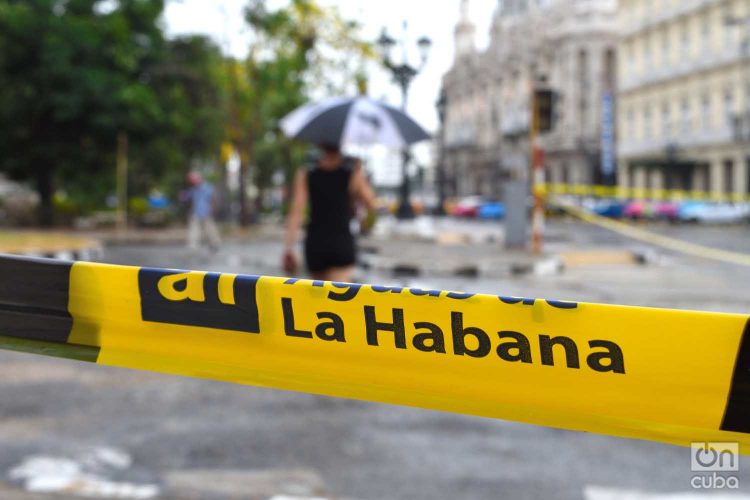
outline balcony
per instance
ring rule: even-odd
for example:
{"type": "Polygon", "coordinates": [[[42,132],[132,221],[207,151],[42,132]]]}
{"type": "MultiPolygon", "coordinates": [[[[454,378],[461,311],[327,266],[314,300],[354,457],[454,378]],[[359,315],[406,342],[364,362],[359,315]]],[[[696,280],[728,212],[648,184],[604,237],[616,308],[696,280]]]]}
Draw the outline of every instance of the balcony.
{"type": "Polygon", "coordinates": [[[500,122],[500,131],[503,136],[516,136],[528,133],[530,129],[530,124],[531,120],[530,113],[527,107],[524,109],[516,109],[515,112],[508,113],[502,116],[500,122]]]}
{"type": "Polygon", "coordinates": [[[643,14],[637,15],[623,16],[619,33],[623,37],[628,37],[648,29],[652,28],[676,18],[708,5],[716,3],[716,0],[681,0],[678,5],[665,9],[649,9],[643,14]]]}
{"type": "Polygon", "coordinates": [[[653,66],[644,73],[628,75],[626,71],[620,78],[619,87],[620,92],[628,92],[643,87],[656,84],[706,71],[729,64],[741,62],[743,58],[741,48],[737,46],[725,47],[718,53],[712,52],[698,56],[694,55],[690,58],[683,58],[676,64],[662,64],[653,66]]]}
{"type": "Polygon", "coordinates": [[[632,141],[621,141],[618,145],[618,156],[623,157],[658,155],[663,154],[666,149],[671,146],[677,146],[682,149],[705,146],[730,143],[734,141],[734,131],[729,125],[724,127],[708,130],[696,130],[670,137],[653,137],[645,139],[632,141]]]}
{"type": "Polygon", "coordinates": [[[446,133],[445,144],[447,148],[457,148],[473,146],[476,142],[476,129],[471,125],[460,125],[458,126],[451,126],[446,129],[446,133]]]}

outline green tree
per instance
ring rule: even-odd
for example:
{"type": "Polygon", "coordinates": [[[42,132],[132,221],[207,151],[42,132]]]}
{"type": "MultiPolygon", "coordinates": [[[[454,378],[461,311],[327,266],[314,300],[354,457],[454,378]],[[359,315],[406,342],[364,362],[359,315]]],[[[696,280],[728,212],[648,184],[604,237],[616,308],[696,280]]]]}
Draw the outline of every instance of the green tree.
{"type": "Polygon", "coordinates": [[[150,129],[133,156],[134,170],[131,182],[135,192],[143,192],[150,187],[163,183],[175,188],[195,161],[205,164],[217,164],[226,121],[227,102],[223,90],[223,57],[219,48],[207,38],[200,36],[186,36],[167,41],[161,63],[151,73],[150,85],[157,97],[160,109],[159,116],[150,125],[150,129]]]}
{"type": "Polygon", "coordinates": [[[216,157],[223,133],[226,109],[222,92],[222,57],[217,47],[202,37],[189,37],[166,41],[160,22],[165,0],[120,0],[114,4],[98,0],[0,0],[0,169],[19,179],[34,180],[41,199],[42,221],[48,223],[52,218],[52,194],[62,180],[69,189],[100,195],[112,189],[114,182],[114,156],[118,133],[128,134],[130,147],[131,183],[136,190],[143,190],[165,177],[181,175],[193,159],[216,157]]]}
{"type": "Polygon", "coordinates": [[[99,2],[92,0],[3,0],[0,5],[0,167],[16,178],[34,179],[41,199],[43,222],[50,222],[52,215],[51,201],[56,178],[67,176],[74,177],[102,169],[106,163],[106,152],[113,149],[115,133],[119,128],[145,129],[157,110],[153,92],[142,81],[143,69],[152,63],[151,53],[161,41],[156,22],[162,7],[161,2],[122,1],[115,12],[101,13],[99,2]]]}
{"type": "MultiPolygon", "coordinates": [[[[356,23],[344,21],[336,10],[321,7],[315,0],[290,0],[285,6],[271,11],[263,0],[250,0],[245,11],[245,17],[253,32],[253,39],[247,59],[241,64],[233,62],[229,65],[230,123],[228,136],[241,156],[240,180],[243,187],[247,181],[251,164],[254,168],[253,178],[260,191],[259,202],[277,170],[282,169],[287,179],[291,179],[294,167],[301,162],[304,150],[284,137],[277,127],[281,118],[316,95],[347,93],[353,90],[361,73],[362,61],[371,55],[371,47],[360,39],[356,23]]],[[[245,198],[245,191],[240,189],[240,204],[243,222],[249,222],[251,208],[245,198]]]]}

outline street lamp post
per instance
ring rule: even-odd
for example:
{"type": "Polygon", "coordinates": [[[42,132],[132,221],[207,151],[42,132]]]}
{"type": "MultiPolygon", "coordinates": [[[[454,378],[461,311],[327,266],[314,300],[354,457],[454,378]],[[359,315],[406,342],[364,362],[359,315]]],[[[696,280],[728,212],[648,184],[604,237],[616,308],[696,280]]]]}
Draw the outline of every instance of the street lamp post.
{"type": "Polygon", "coordinates": [[[445,185],[446,181],[445,168],[445,155],[446,151],[445,138],[446,134],[445,129],[445,117],[447,105],[447,97],[443,89],[436,104],[440,124],[439,155],[437,166],[437,196],[438,194],[437,206],[435,207],[434,214],[440,216],[445,215],[445,185]]]}
{"type": "MultiPolygon", "coordinates": [[[[430,39],[426,37],[421,38],[416,42],[420,52],[421,63],[417,66],[409,65],[408,60],[406,43],[403,38],[400,43],[395,40],[383,29],[377,43],[382,52],[384,66],[390,71],[394,81],[400,88],[402,96],[402,110],[406,112],[409,88],[412,81],[425,66],[432,43],[430,39]],[[399,43],[401,47],[403,55],[401,64],[394,63],[391,54],[392,50],[399,43]]],[[[410,153],[408,147],[404,147],[402,154],[402,180],[399,205],[396,216],[400,219],[409,219],[414,218],[414,211],[410,201],[411,191],[410,181],[408,173],[408,166],[410,158],[410,153]]]]}

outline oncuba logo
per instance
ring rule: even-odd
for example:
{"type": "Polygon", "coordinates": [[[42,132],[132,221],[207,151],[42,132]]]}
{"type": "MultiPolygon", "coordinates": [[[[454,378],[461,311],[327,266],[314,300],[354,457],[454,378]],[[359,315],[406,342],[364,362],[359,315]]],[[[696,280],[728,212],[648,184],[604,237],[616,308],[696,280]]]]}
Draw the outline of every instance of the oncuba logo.
{"type": "Polygon", "coordinates": [[[256,296],[257,276],[240,276],[222,274],[141,268],[138,278],[141,301],[141,314],[144,321],[227,330],[251,333],[260,333],[258,310],[256,296]]]}

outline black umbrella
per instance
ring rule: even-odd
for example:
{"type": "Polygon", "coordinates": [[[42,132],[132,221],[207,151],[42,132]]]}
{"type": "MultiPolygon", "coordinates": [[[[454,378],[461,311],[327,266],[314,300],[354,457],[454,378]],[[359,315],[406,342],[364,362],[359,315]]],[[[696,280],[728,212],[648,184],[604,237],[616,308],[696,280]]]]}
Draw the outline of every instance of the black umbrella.
{"type": "Polygon", "coordinates": [[[355,98],[332,98],[316,103],[310,103],[292,112],[281,121],[281,128],[287,136],[317,144],[377,144],[400,148],[418,142],[429,139],[430,135],[408,115],[393,107],[365,97],[355,98]]]}

